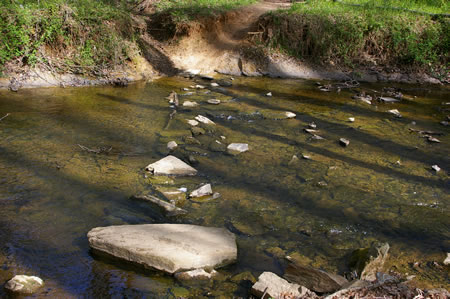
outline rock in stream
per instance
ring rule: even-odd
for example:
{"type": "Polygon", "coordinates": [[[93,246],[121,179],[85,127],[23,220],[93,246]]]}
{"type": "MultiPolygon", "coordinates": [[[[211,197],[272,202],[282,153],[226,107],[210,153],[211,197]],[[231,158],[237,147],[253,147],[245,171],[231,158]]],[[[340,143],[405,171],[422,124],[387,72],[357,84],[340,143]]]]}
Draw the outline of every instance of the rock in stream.
{"type": "Polygon", "coordinates": [[[237,257],[237,248],[234,234],[225,229],[183,224],[144,224],[140,225],[127,225],[103,227],[98,227],[91,230],[87,235],[91,248],[123,260],[139,264],[147,268],[152,268],[170,273],[200,269],[213,269],[233,263],[237,257]]]}

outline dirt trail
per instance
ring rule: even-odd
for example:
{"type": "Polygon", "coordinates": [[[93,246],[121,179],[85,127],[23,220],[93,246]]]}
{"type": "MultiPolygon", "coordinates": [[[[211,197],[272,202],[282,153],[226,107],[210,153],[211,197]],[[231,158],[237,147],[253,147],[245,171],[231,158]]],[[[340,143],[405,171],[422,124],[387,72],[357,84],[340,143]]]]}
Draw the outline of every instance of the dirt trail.
{"type": "Polygon", "coordinates": [[[191,27],[188,35],[175,45],[166,48],[167,53],[177,68],[196,72],[209,73],[216,71],[223,73],[238,75],[245,73],[252,74],[257,72],[258,67],[253,64],[251,66],[243,61],[242,55],[246,48],[252,47],[248,37],[255,34],[258,18],[269,11],[291,6],[287,1],[264,1],[232,11],[216,19],[206,20],[191,27]]]}

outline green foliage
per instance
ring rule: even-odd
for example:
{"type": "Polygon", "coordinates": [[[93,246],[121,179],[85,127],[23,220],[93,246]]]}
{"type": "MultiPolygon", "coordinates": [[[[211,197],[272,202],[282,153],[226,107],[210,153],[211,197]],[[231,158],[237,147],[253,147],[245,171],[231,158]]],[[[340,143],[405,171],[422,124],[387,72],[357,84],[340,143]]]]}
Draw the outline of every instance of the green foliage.
{"type": "Polygon", "coordinates": [[[78,72],[85,67],[90,67],[94,65],[103,66],[110,66],[118,63],[128,57],[128,44],[127,40],[132,38],[132,28],[130,15],[126,8],[125,2],[117,1],[73,0],[54,0],[40,1],[22,0],[8,1],[2,0],[0,4],[0,67],[10,61],[32,66],[38,62],[45,62],[47,57],[56,56],[63,56],[65,63],[58,66],[62,71],[66,71],[74,66],[78,67],[78,72]]]}
{"type": "Polygon", "coordinates": [[[169,12],[176,22],[185,22],[191,20],[195,17],[204,16],[216,15],[235,8],[257,2],[259,0],[162,0],[157,3],[157,12],[162,13],[169,12]]]}
{"type": "Polygon", "coordinates": [[[364,4],[360,6],[352,6],[329,1],[310,0],[307,4],[294,4],[289,11],[276,11],[269,16],[275,28],[271,44],[301,58],[306,58],[320,61],[329,60],[337,62],[350,66],[354,63],[363,62],[367,57],[371,57],[381,64],[386,63],[422,68],[432,65],[444,65],[449,59],[449,24],[448,20],[414,12],[408,12],[396,9],[383,9],[380,5],[400,8],[402,2],[410,2],[410,7],[414,8],[414,3],[423,4],[422,8],[428,8],[428,11],[440,12],[448,8],[448,4],[439,0],[409,0],[405,1],[387,0],[361,0],[345,1],[355,4],[364,4]]]}

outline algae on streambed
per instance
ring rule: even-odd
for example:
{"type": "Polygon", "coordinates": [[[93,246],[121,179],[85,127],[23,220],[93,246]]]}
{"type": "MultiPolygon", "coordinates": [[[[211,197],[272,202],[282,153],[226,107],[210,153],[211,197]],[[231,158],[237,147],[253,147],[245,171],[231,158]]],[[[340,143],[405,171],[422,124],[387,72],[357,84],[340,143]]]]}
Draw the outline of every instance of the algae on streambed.
{"type": "MultiPolygon", "coordinates": [[[[343,274],[348,270],[348,256],[355,249],[368,246],[375,240],[391,243],[390,269],[415,275],[420,285],[448,287],[448,272],[431,264],[443,259],[450,246],[448,207],[450,140],[448,128],[438,123],[447,117],[449,107],[445,103],[449,89],[398,85],[405,97],[399,103],[385,104],[374,101],[371,105],[351,98],[351,90],[321,92],[312,81],[259,78],[235,78],[232,88],[210,87],[207,81],[174,77],[160,79],[148,84],[133,84],[125,88],[110,87],[25,89],[15,93],[0,91],[0,116],[10,113],[0,124],[0,225],[0,245],[1,278],[4,282],[18,272],[41,276],[47,284],[43,291],[53,297],[109,296],[189,296],[199,298],[210,296],[246,296],[251,285],[249,281],[236,281],[232,276],[249,270],[256,278],[263,270],[282,274],[284,262],[282,254],[300,256],[305,262],[328,271],[343,274]],[[239,253],[237,264],[219,270],[221,278],[205,283],[181,283],[161,273],[143,271],[118,262],[91,256],[85,234],[93,227],[122,224],[159,223],[165,221],[224,227],[237,234],[239,253]],[[174,197],[174,202],[188,211],[188,215],[168,220],[144,202],[131,200],[131,196],[146,192],[159,194],[184,187],[190,192],[203,183],[211,183],[213,191],[221,194],[221,198],[198,201],[174,197]],[[195,178],[149,177],[143,170],[145,166],[167,155],[166,143],[173,140],[180,145],[172,154],[192,163],[199,173],[195,178]],[[184,100],[197,101],[200,106],[189,108],[180,106],[170,121],[171,109],[165,97],[173,90],[180,94],[180,105],[184,100]],[[249,143],[250,151],[234,156],[226,154],[224,147],[215,145],[216,140],[225,145],[235,142],[249,143]],[[200,114],[210,118],[216,125],[198,125],[204,129],[191,132],[187,121],[200,114]],[[443,132],[439,143],[430,143],[408,128],[443,132]],[[322,140],[314,140],[303,130],[313,121],[322,140]],[[192,95],[184,95],[182,89],[199,83],[208,89],[191,89],[192,95]],[[398,109],[404,117],[399,119],[388,113],[389,109],[398,109]],[[286,110],[298,114],[295,119],[282,119],[286,110]],[[351,143],[345,148],[339,145],[339,138],[347,138],[351,143]],[[210,98],[221,99],[220,105],[207,104],[210,98]],[[438,164],[443,169],[436,174],[430,167],[438,164]],[[271,90],[273,97],[264,96],[271,90]],[[302,154],[312,158],[302,160],[302,154]]],[[[357,87],[375,95],[382,85],[364,85],[357,87]]]]}

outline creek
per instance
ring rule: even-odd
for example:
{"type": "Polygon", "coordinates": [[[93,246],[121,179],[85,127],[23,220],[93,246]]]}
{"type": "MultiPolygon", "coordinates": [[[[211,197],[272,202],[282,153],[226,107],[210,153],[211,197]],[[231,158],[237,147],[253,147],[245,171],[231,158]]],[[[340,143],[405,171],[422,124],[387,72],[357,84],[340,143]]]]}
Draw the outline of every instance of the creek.
{"type": "Polygon", "coordinates": [[[159,79],[149,83],[135,83],[123,88],[105,87],[23,89],[16,93],[0,90],[0,117],[10,114],[0,121],[0,281],[5,282],[16,274],[38,275],[46,282],[45,287],[36,296],[58,298],[135,298],[150,297],[171,298],[181,296],[193,298],[247,296],[252,283],[235,276],[244,272],[255,277],[265,270],[282,275],[285,255],[293,256],[315,267],[341,274],[348,272],[348,258],[352,251],[380,240],[391,245],[391,255],[387,267],[396,271],[415,275],[418,282],[431,286],[449,288],[448,270],[433,266],[434,261],[441,263],[450,249],[449,189],[450,151],[449,127],[441,125],[440,121],[448,121],[450,91],[445,87],[388,84],[401,90],[403,97],[398,103],[383,103],[372,99],[372,104],[353,99],[354,91],[364,91],[373,95],[382,95],[383,84],[364,84],[352,89],[320,91],[314,81],[260,78],[235,78],[231,87],[211,87],[207,80],[174,77],[159,79]],[[86,235],[92,227],[127,224],[160,223],[184,223],[227,228],[237,235],[238,262],[221,270],[221,279],[204,283],[182,283],[165,274],[144,270],[91,254],[86,235]],[[213,191],[221,194],[220,198],[204,201],[181,198],[177,204],[189,212],[185,216],[167,218],[156,212],[145,202],[129,199],[136,194],[185,187],[190,192],[203,183],[211,183],[213,191]],[[173,140],[180,146],[173,154],[187,161],[190,155],[199,174],[194,177],[151,177],[143,169],[168,154],[166,143],[173,140]],[[192,144],[189,120],[200,114],[209,118],[217,124],[205,127],[206,133],[195,137],[199,144],[192,144]],[[249,144],[250,151],[234,156],[226,154],[214,144],[217,140],[226,145],[233,142],[249,144]],[[179,94],[180,106],[172,116],[167,97],[172,90],[179,94]],[[304,130],[314,121],[323,140],[316,140],[304,130]],[[440,143],[430,142],[415,130],[440,132],[444,135],[433,135],[440,143]],[[199,102],[197,107],[183,108],[181,104],[186,100],[199,102]],[[220,105],[207,104],[207,99],[221,99],[220,105]],[[295,112],[296,118],[285,119],[285,111],[295,112]],[[339,144],[340,137],[351,141],[346,147],[339,144]],[[401,119],[387,111],[396,109],[402,114],[401,119]],[[205,85],[206,89],[191,89],[196,84],[205,85]],[[438,165],[442,170],[435,172],[431,165],[438,165]]]}

